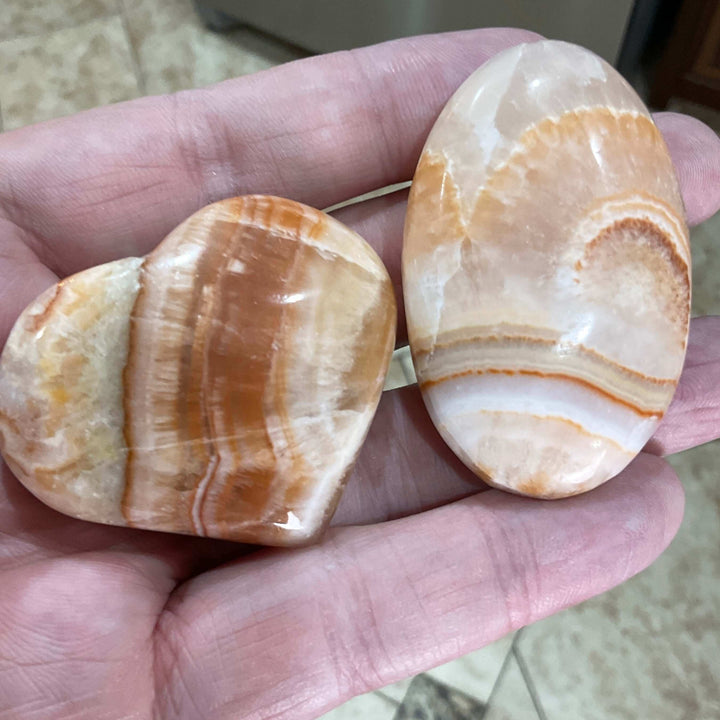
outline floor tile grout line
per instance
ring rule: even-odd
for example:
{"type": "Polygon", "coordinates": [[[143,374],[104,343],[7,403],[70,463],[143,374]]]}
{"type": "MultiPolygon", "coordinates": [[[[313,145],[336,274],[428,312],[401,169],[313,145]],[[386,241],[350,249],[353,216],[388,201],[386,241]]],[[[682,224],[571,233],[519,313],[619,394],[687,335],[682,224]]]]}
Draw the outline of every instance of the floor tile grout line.
{"type": "Polygon", "coordinates": [[[119,9],[119,13],[130,55],[132,69],[135,76],[138,89],[141,96],[147,96],[147,85],[140,61],[137,49],[132,39],[132,35],[130,29],[127,11],[125,4],[125,0],[117,0],[119,9]]]}
{"type": "Polygon", "coordinates": [[[541,702],[536,688],[527,664],[520,650],[518,643],[514,641],[511,649],[519,668],[535,708],[540,720],[549,720],[541,702]]]}
{"type": "Polygon", "coordinates": [[[373,691],[374,693],[390,703],[397,709],[402,703],[389,695],[388,695],[381,689],[373,691]]]}
{"type": "Polygon", "coordinates": [[[95,22],[110,20],[118,16],[120,12],[115,11],[75,23],[62,23],[56,26],[36,32],[24,33],[17,34],[7,37],[0,37],[0,44],[20,40],[35,40],[43,38],[51,34],[80,27],[95,22]]]}
{"type": "Polygon", "coordinates": [[[514,637],[506,654],[494,683],[486,700],[483,701],[485,708],[479,720],[483,720],[491,707],[491,703],[494,697],[497,693],[502,680],[508,669],[510,661],[512,657],[515,639],[514,637]]]}

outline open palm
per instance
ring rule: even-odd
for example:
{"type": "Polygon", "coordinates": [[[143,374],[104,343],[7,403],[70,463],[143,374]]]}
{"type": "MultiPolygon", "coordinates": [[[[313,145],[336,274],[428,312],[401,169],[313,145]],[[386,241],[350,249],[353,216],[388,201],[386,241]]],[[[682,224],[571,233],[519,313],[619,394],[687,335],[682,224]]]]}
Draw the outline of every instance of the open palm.
{"type": "MultiPolygon", "coordinates": [[[[188,718],[311,718],[354,695],[418,672],[476,648],[520,626],[610,588],[647,566],[667,546],[682,519],[683,495],[676,477],[661,456],[720,436],[720,317],[693,320],[687,363],[675,401],[646,451],[619,477],[586,496],[550,503],[484,491],[447,449],[429,423],[416,387],[386,393],[331,528],[320,545],[301,550],[258,550],[223,542],[101,526],[68,518],[38,503],[2,465],[0,489],[0,718],[188,718]]],[[[322,208],[381,186],[410,179],[426,134],[448,96],[477,66],[500,49],[533,37],[516,30],[484,30],[414,39],[302,61],[205,89],[106,108],[0,135],[0,344],[23,307],[57,278],[112,259],[146,253],[194,210],[217,199],[248,193],[276,194],[322,208]]],[[[720,142],[710,130],[690,118],[664,113],[657,118],[676,162],[690,221],[699,222],[720,207],[720,142]]],[[[399,259],[406,195],[396,192],[335,213],[377,248],[399,289],[399,259]]]]}

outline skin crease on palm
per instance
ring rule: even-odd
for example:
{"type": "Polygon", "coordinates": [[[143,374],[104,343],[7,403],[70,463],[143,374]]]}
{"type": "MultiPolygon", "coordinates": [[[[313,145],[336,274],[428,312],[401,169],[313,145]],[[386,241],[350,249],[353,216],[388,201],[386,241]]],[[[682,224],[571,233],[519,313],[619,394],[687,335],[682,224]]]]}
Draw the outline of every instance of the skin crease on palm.
{"type": "MultiPolygon", "coordinates": [[[[59,515],[34,499],[3,465],[0,489],[0,720],[28,718],[311,719],[348,698],[467,653],[517,628],[615,586],[652,563],[675,535],[684,510],[681,484],[661,457],[720,436],[720,318],[699,318],[692,322],[687,362],[675,400],[647,449],[617,478],[589,494],[556,502],[535,501],[481,488],[444,445],[430,423],[416,387],[386,393],[330,530],[321,545],[297,550],[258,550],[222,542],[100,526],[59,515]]],[[[25,305],[60,277],[118,257],[145,254],[194,210],[219,198],[248,193],[275,193],[321,208],[384,185],[410,179],[426,134],[447,98],[476,67],[502,48],[537,37],[514,30],[481,30],[392,42],[371,48],[309,59],[202,90],[139,100],[0,135],[0,343],[25,305]]],[[[703,221],[720,207],[720,140],[698,120],[671,114],[656,116],[676,164],[691,225],[703,221]]],[[[398,193],[338,211],[337,217],[361,233],[381,254],[399,290],[399,260],[406,195],[398,193]]]]}

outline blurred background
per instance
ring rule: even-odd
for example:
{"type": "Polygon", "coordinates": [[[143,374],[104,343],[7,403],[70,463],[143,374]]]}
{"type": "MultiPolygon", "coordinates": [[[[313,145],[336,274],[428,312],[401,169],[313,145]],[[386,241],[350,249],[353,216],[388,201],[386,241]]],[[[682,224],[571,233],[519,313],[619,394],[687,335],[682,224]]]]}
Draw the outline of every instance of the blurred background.
{"type": "MultiPolygon", "coordinates": [[[[483,26],[515,25],[587,46],[618,67],[652,108],[686,111],[720,131],[720,2],[716,0],[379,0],[207,0],[194,4],[189,0],[3,0],[0,9],[0,129],[7,131],[35,122],[149,94],[167,93],[198,87],[313,54],[359,46],[403,36],[483,26]]],[[[458,661],[348,702],[325,718],[384,720],[413,718],[432,720],[719,720],[720,708],[720,444],[712,443],[670,458],[687,490],[686,516],[679,534],[667,552],[649,569],[609,593],[526,628],[458,661]]],[[[715,249],[720,232],[720,215],[693,229],[693,315],[720,314],[720,260],[715,249]]]]}

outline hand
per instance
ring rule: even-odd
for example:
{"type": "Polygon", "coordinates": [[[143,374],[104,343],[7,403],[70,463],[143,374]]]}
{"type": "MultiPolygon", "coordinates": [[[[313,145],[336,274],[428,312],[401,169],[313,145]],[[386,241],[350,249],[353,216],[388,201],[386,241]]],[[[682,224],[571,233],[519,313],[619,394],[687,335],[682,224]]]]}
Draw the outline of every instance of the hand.
{"type": "MultiPolygon", "coordinates": [[[[676,398],[654,440],[621,476],[587,495],[548,503],[483,490],[443,444],[427,418],[416,387],[386,393],[331,530],[320,545],[300,550],[254,550],[229,543],[94,525],[60,515],[35,500],[3,466],[0,487],[0,718],[294,718],[311,718],[350,697],[452,659],[521,626],[608,589],[648,566],[668,544],[681,522],[684,494],[670,467],[659,457],[720,436],[720,317],[693,320],[686,368],[676,398]]],[[[450,93],[479,65],[498,50],[534,36],[515,30],[483,30],[400,41],[362,50],[309,59],[209,88],[97,110],[0,135],[0,344],[23,307],[57,278],[118,257],[146,254],[172,228],[204,204],[233,195],[271,192],[321,208],[386,184],[410,179],[426,134],[450,93]]],[[[676,162],[690,221],[699,222],[720,207],[720,141],[709,129],[691,118],[661,113],[657,118],[676,162]]],[[[399,259],[406,193],[397,193],[337,212],[337,217],[359,231],[382,254],[400,294],[399,259]]]]}

